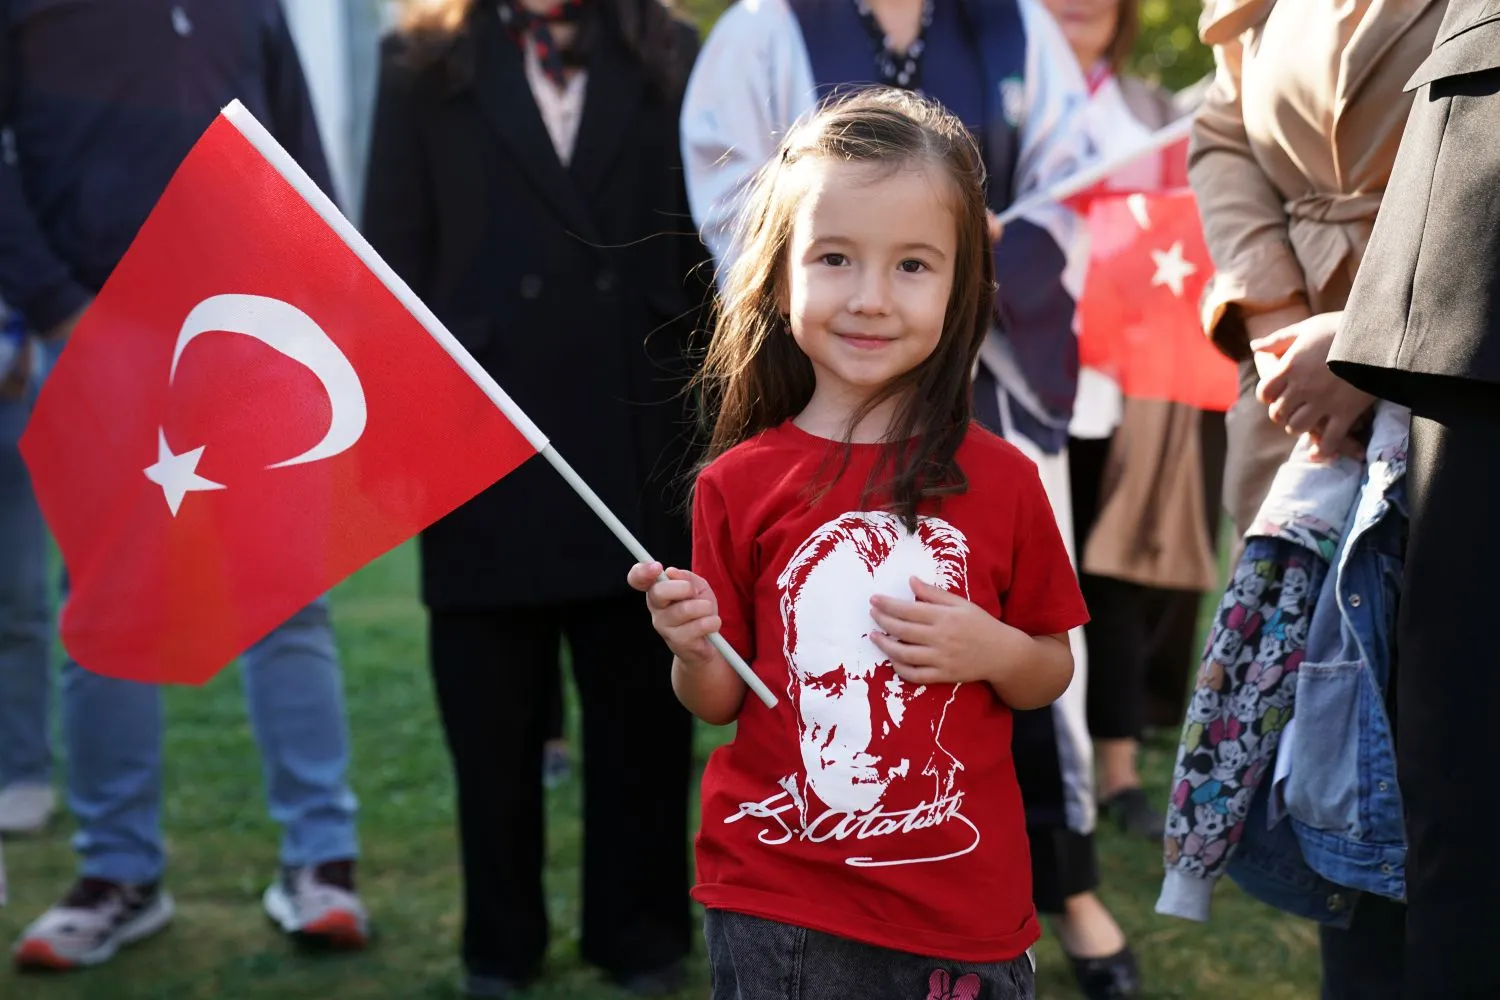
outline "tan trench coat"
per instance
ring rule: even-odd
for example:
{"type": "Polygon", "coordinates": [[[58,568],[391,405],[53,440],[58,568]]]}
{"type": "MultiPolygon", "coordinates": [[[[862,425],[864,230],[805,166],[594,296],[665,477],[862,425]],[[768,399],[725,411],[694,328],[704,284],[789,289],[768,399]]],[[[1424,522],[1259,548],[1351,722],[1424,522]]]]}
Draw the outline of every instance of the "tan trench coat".
{"type": "Polygon", "coordinates": [[[1254,515],[1293,441],[1271,422],[1253,394],[1256,379],[1243,324],[1244,316],[1304,302],[1315,313],[1343,309],[1372,228],[1413,98],[1401,89],[1432,49],[1447,0],[1230,0],[1208,0],[1200,27],[1202,40],[1214,47],[1219,69],[1194,126],[1189,173],[1217,273],[1203,296],[1204,329],[1224,353],[1242,362],[1242,397],[1227,416],[1229,455],[1225,483],[1225,506],[1242,532],[1254,515]]]}

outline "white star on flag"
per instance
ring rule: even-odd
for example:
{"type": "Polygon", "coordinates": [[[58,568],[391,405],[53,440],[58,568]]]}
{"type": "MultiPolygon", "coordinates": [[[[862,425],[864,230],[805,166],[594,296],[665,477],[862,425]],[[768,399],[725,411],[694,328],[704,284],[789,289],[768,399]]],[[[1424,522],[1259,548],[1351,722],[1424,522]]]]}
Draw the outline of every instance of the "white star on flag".
{"type": "Polygon", "coordinates": [[[1156,264],[1157,269],[1152,279],[1152,287],[1165,285],[1170,289],[1175,297],[1181,298],[1184,293],[1184,279],[1197,272],[1197,267],[1184,258],[1182,241],[1176,241],[1167,252],[1152,250],[1151,254],[1156,264]]]}
{"type": "Polygon", "coordinates": [[[224,485],[209,480],[197,474],[196,467],[206,447],[202,446],[179,455],[174,454],[166,442],[164,432],[159,429],[158,458],[157,462],[143,470],[148,479],[161,486],[172,515],[176,516],[187,492],[219,490],[224,489],[224,485]]]}

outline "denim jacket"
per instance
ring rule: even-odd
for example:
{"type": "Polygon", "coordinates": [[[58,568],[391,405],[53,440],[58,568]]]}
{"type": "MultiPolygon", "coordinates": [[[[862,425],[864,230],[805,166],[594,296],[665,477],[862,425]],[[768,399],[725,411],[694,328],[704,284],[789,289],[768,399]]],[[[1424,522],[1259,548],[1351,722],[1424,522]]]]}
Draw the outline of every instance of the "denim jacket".
{"type": "Polygon", "coordinates": [[[1278,474],[1222,602],[1183,735],[1168,814],[1166,846],[1167,873],[1158,912],[1207,920],[1212,886],[1225,871],[1251,895],[1280,908],[1323,923],[1346,924],[1358,890],[1399,898],[1404,895],[1404,834],[1389,720],[1385,708],[1405,534],[1404,473],[1409,414],[1401,407],[1379,403],[1367,461],[1312,462],[1304,441],[1278,474]]]}
{"type": "Polygon", "coordinates": [[[1357,892],[1368,892],[1398,900],[1404,899],[1405,834],[1387,699],[1406,530],[1404,437],[1400,446],[1373,457],[1362,482],[1352,518],[1316,604],[1294,698],[1294,727],[1278,748],[1280,780],[1267,781],[1257,793],[1239,849],[1229,862],[1228,874],[1246,892],[1274,906],[1320,922],[1347,926],[1357,892]]]}

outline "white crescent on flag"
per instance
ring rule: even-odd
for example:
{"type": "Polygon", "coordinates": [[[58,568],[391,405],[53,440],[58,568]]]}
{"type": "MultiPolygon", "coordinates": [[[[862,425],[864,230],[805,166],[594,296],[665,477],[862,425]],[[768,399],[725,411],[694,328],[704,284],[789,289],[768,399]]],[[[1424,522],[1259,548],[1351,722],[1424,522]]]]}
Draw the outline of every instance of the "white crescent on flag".
{"type": "MultiPolygon", "coordinates": [[[[189,312],[178,334],[169,380],[173,378],[186,347],[197,337],[207,332],[227,332],[248,335],[305,366],[317,377],[329,399],[332,412],[329,427],[323,438],[308,451],[266,467],[281,468],[332,458],[353,446],[364,433],[368,411],[362,386],[353,365],[323,329],[304,312],[277,298],[242,294],[220,294],[203,300],[189,312]]],[[[159,429],[157,462],[144,470],[146,477],[161,486],[174,517],[187,492],[223,489],[224,485],[200,477],[195,470],[205,447],[175,455],[166,441],[164,429],[159,429]]]]}

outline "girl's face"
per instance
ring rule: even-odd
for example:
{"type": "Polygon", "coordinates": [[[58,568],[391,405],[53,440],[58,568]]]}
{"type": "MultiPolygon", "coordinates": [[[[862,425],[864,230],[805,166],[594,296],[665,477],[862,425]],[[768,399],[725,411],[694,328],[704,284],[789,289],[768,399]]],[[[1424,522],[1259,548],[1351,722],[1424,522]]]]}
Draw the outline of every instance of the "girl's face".
{"type": "Polygon", "coordinates": [[[957,227],[950,181],[935,167],[915,164],[892,170],[818,157],[799,164],[807,186],[795,217],[787,254],[788,272],[780,299],[798,346],[812,362],[816,380],[815,394],[855,407],[896,378],[914,369],[931,355],[941,339],[957,262],[957,227]]]}
{"type": "Polygon", "coordinates": [[[1120,0],[1046,0],[1046,5],[1060,25],[1081,66],[1087,71],[1103,59],[1114,38],[1118,25],[1120,0]]]}

